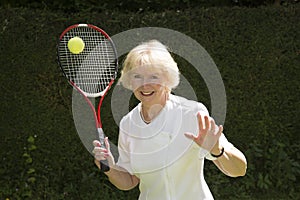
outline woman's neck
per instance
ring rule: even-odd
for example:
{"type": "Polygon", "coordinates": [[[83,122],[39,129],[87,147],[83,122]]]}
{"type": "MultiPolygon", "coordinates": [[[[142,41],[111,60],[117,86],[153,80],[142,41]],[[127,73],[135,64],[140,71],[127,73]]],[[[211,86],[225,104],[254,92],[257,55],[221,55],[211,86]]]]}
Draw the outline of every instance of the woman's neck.
{"type": "Polygon", "coordinates": [[[149,106],[144,106],[142,103],[141,108],[141,116],[144,122],[147,123],[151,123],[156,116],[158,116],[161,111],[165,105],[166,104],[161,105],[163,104],[156,104],[149,106]]]}
{"type": "Polygon", "coordinates": [[[169,93],[165,93],[164,98],[158,103],[154,104],[150,104],[144,103],[142,101],[141,108],[141,118],[142,118],[144,122],[148,124],[152,122],[155,117],[157,117],[166,104],[168,99],[169,99],[169,93]]]}

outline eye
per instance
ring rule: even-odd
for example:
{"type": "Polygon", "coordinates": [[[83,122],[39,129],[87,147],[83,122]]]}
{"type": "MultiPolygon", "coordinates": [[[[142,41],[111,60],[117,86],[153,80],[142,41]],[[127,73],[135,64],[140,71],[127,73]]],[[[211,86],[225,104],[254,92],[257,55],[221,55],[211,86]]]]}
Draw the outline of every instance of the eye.
{"type": "Polygon", "coordinates": [[[152,80],[156,80],[160,78],[159,77],[158,75],[152,75],[151,78],[152,80]]]}
{"type": "Polygon", "coordinates": [[[143,77],[139,74],[134,74],[133,77],[135,79],[141,79],[143,77]]]}

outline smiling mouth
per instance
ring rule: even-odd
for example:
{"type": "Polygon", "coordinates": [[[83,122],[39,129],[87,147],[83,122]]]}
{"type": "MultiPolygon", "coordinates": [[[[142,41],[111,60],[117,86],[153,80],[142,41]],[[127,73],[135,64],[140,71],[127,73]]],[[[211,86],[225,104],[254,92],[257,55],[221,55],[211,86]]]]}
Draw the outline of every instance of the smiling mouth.
{"type": "Polygon", "coordinates": [[[150,96],[155,93],[153,92],[155,91],[147,92],[141,92],[143,91],[139,92],[144,96],[150,96]]]}

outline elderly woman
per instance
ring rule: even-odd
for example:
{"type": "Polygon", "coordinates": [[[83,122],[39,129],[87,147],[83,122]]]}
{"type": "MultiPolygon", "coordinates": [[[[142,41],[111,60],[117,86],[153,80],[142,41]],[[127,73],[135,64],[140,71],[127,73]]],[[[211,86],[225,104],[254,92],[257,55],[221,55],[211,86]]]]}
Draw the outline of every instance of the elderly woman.
{"type": "Polygon", "coordinates": [[[223,127],[216,125],[203,104],[170,94],[172,90],[179,84],[179,71],[176,63],[164,45],[154,39],[140,45],[131,50],[125,59],[120,80],[123,86],[131,90],[140,103],[121,120],[118,144],[119,156],[117,163],[111,154],[108,139],[105,138],[106,148],[101,147],[99,141],[94,141],[95,164],[100,168],[99,161],[107,159],[111,169],[106,173],[111,183],[121,190],[130,190],[139,184],[140,193],[139,200],[180,200],[184,199],[193,200],[214,199],[204,179],[203,171],[204,163],[204,158],[210,160],[225,174],[232,177],[244,176],[246,172],[246,159],[243,154],[228,141],[223,133],[223,127]]]}

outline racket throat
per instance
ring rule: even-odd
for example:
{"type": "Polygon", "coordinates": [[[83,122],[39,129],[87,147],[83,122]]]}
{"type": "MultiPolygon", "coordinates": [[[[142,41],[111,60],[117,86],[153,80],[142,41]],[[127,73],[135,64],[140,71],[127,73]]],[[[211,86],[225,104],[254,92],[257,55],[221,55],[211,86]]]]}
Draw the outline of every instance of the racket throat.
{"type": "Polygon", "coordinates": [[[101,113],[101,108],[103,101],[103,100],[107,93],[110,88],[114,82],[114,80],[111,80],[110,82],[101,95],[101,98],[99,102],[97,112],[98,110],[97,114],[97,118],[99,125],[99,126],[97,127],[102,128],[101,113]]]}

